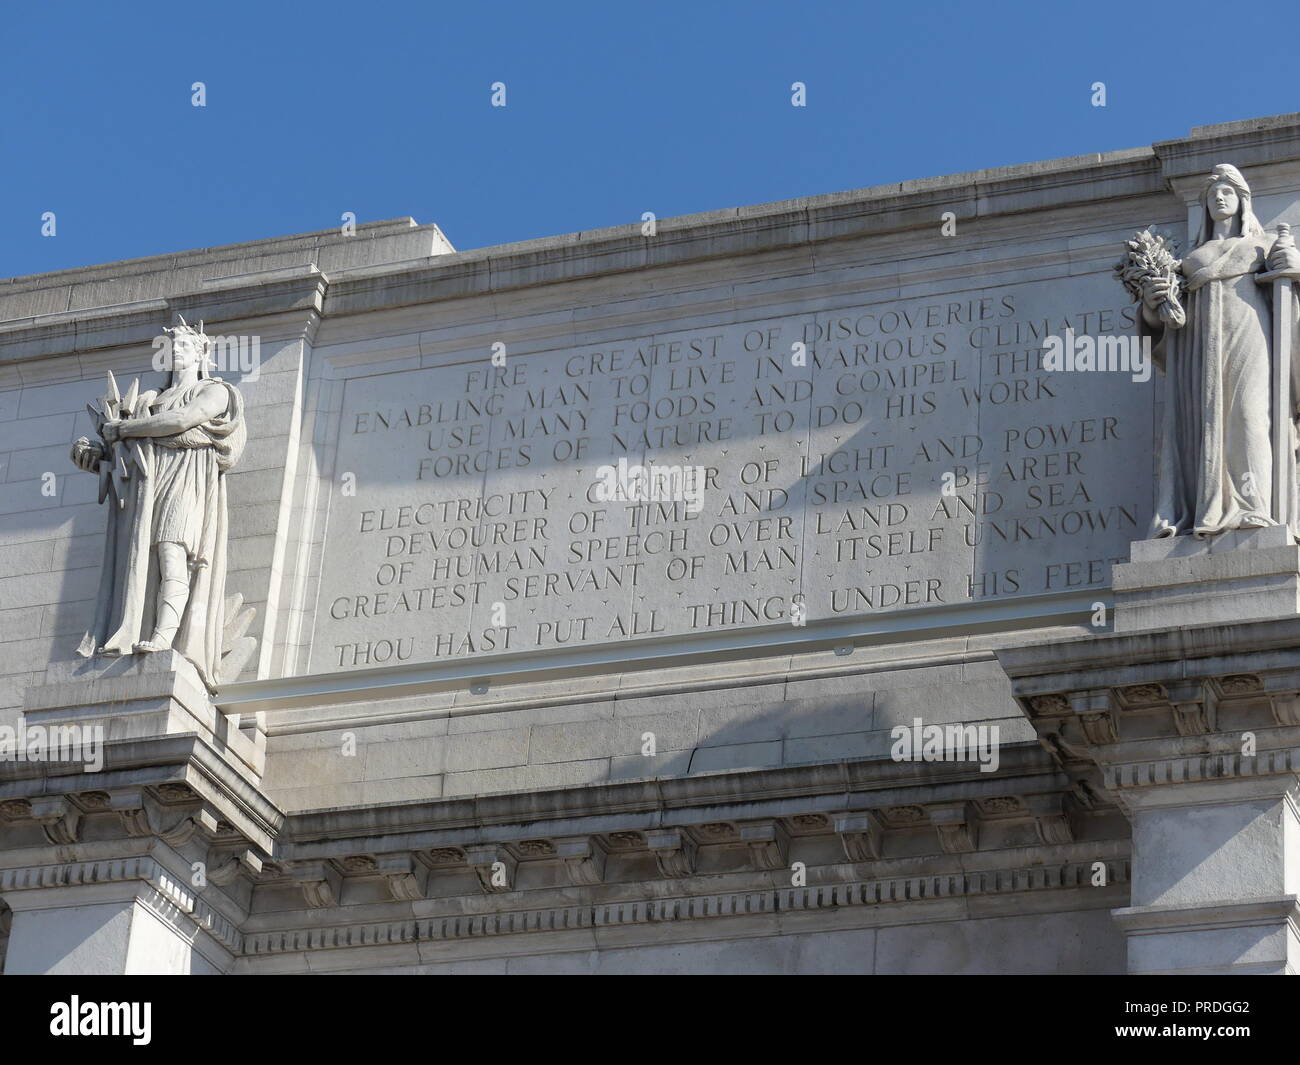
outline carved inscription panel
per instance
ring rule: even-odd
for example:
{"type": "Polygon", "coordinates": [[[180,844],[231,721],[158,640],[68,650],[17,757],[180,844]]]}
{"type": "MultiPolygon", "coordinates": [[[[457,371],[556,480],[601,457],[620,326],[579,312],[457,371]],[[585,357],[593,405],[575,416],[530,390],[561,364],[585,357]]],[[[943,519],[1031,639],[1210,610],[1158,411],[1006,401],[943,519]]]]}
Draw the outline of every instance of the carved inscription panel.
{"type": "Polygon", "coordinates": [[[1050,336],[1124,337],[1134,333],[1134,317],[1110,279],[1093,276],[786,316],[526,354],[469,351],[456,365],[350,379],[343,400],[311,657],[316,672],[877,615],[1101,588],[1150,520],[1154,380],[1138,381],[1133,373],[1044,370],[1045,343],[1050,336]],[[608,498],[623,469],[696,468],[698,480],[627,487],[634,499],[608,498]]]}

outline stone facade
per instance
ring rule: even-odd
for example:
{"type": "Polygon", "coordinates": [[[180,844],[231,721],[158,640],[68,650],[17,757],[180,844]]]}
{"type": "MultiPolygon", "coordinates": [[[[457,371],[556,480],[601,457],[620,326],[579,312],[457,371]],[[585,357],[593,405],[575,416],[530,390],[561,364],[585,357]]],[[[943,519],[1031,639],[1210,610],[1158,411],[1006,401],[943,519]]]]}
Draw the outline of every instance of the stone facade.
{"type": "Polygon", "coordinates": [[[1296,774],[1300,767],[1300,551],[1288,527],[1149,541],[1164,378],[1044,369],[1048,335],[1136,336],[1139,314],[1113,275],[1126,238],[1151,225],[1188,244],[1206,173],[1227,160],[1246,177],[1264,230],[1300,223],[1300,115],[1207,127],[1159,145],[875,188],[457,253],[436,227],[401,221],[0,281],[0,724],[18,737],[103,734],[95,759],[0,759],[0,946],[5,972],[1009,973],[1292,972],[1296,965],[1296,774]],[[157,389],[156,340],[177,314],[225,337],[256,338],[257,362],[216,373],[238,384],[249,439],[225,478],[229,509],[226,636],[257,641],[237,676],[213,690],[181,648],[85,659],[76,652],[95,611],[105,533],[98,481],[68,460],[73,441],[93,435],[106,375],[157,389]],[[595,492],[601,465],[701,468],[699,500],[612,501],[595,492]],[[928,726],[994,741],[988,758],[899,758],[900,734],[928,726]]]}

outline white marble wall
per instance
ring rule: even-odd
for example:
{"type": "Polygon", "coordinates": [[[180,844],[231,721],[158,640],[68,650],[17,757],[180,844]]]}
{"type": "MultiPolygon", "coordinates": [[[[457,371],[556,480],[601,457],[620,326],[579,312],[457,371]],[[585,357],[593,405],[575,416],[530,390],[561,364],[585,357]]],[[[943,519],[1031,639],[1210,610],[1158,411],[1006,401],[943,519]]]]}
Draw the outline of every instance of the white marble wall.
{"type": "MultiPolygon", "coordinates": [[[[1151,222],[1183,227],[1182,187],[1220,150],[1241,158],[1266,225],[1294,214],[1300,175],[1264,129],[1231,127],[1174,144],[664,222],[650,245],[630,227],[455,255],[435,228],[383,223],[353,247],[320,235],[4,283],[0,300],[0,724],[17,722],[25,691],[70,659],[92,609],[104,527],[94,479],[73,469],[66,450],[90,428],[84,404],[103,393],[104,373],[151,376],[149,339],[176,305],[202,308],[220,331],[261,336],[263,364],[244,382],[250,445],[230,479],[230,592],[256,608],[260,654],[217,703],[268,733],[263,791],[288,817],[278,852],[223,902],[231,945],[323,925],[386,919],[401,899],[328,863],[380,853],[413,805],[484,795],[527,804],[546,789],[576,789],[631,780],[887,762],[893,726],[913,722],[997,725],[1002,745],[1065,796],[1072,784],[1050,766],[994,655],[1000,648],[1092,632],[1093,603],[1108,599],[1109,568],[1148,519],[1155,386],[1114,376],[1005,369],[975,342],[970,308],[1015,306],[1007,325],[1048,324],[1082,333],[1124,332],[1125,297],[1110,273],[1124,236],[1151,222]],[[813,606],[807,624],[689,625],[666,573],[604,602],[591,591],[515,603],[506,624],[566,623],[584,611],[600,618],[595,637],[440,655],[431,632],[485,633],[502,584],[490,582],[479,601],[401,620],[329,617],[339,597],[376,594],[383,542],[359,532],[359,514],[419,501],[419,433],[360,434],[347,428],[367,409],[452,400],[499,341],[535,382],[574,356],[628,344],[720,335],[738,368],[751,333],[785,343],[805,325],[950,303],[960,306],[951,343],[957,365],[981,390],[1021,377],[1024,396],[970,406],[949,382],[914,413],[877,409],[863,428],[910,452],[918,437],[984,437],[992,482],[1022,519],[1079,507],[1130,519],[1105,529],[910,553],[885,560],[881,581],[939,580],[942,601],[834,611],[832,589],[858,580],[856,563],[820,570],[815,507],[787,473],[798,457],[846,443],[811,423],[829,380],[782,406],[794,419],[789,435],[747,431],[697,449],[630,447],[628,459],[713,464],[733,491],[744,461],[776,453],[798,571],[744,579],[721,571],[710,549],[697,587],[703,603],[802,589],[813,606]],[[1094,425],[1077,449],[1078,475],[1039,471],[1025,480],[1003,470],[1040,451],[1011,443],[1031,427],[1094,425]],[[323,836],[295,837],[294,814],[377,808],[353,853],[305,854],[323,836]],[[346,661],[339,646],[408,639],[413,651],[401,662],[346,661]],[[648,638],[608,634],[611,618],[660,610],[669,621],[648,638]],[[966,580],[997,576],[997,592],[959,594],[966,580]],[[294,862],[321,864],[320,881],[294,874],[294,862]],[[958,214],[957,236],[939,230],[946,209],[958,214]],[[1027,487],[1062,490],[1045,507],[1027,487]]],[[[1092,892],[1073,881],[1048,892],[906,904],[878,922],[814,912],[681,925],[648,941],[644,926],[472,945],[468,939],[343,950],[249,950],[233,971],[548,972],[1119,972],[1126,966],[1124,936],[1107,911],[1130,902],[1126,881],[1092,892]]],[[[18,910],[7,950],[10,971],[158,969],[207,972],[139,902],[18,910]]],[[[890,862],[939,862],[924,875],[943,877],[968,859],[1013,854],[1020,870],[1054,847],[1077,848],[1070,862],[1126,862],[1126,827],[1116,810],[1097,812],[1077,836],[1059,807],[1047,823],[1027,809],[963,843],[935,829],[896,832],[890,862]]],[[[512,465],[434,486],[433,499],[581,486],[578,463],[512,465]]],[[[591,401],[561,406],[591,430],[586,466],[617,459],[608,442],[618,404],[607,383],[591,401]]],[[[1163,830],[1159,816],[1144,821],[1136,839],[1144,886],[1195,864],[1194,842],[1171,871],[1150,855],[1163,830]]],[[[1233,856],[1271,847],[1252,819],[1211,826],[1233,856]]],[[[412,902],[412,913],[478,892],[467,865],[412,902]]],[[[513,905],[525,909],[528,891],[568,890],[559,863],[536,862],[513,905]]],[[[507,445],[502,417],[458,420],[490,450],[507,445]]],[[[844,872],[844,843],[828,824],[808,853],[844,872]]],[[[643,850],[644,877],[610,890],[663,896],[662,874],[643,850]]],[[[26,811],[12,814],[20,846],[54,862],[26,811]]],[[[746,419],[754,373],[718,393],[736,419],[746,419]]],[[[938,504],[943,461],[918,473],[922,502],[938,504]]],[[[567,501],[554,512],[561,556],[581,505],[567,501]]],[[[996,344],[1006,356],[1039,347],[1041,329],[996,344]]],[[[698,388],[652,376],[651,395],[698,396],[698,388]]],[[[997,775],[973,784],[981,801],[1009,795],[997,775]]],[[[1232,870],[1217,866],[1194,889],[1208,899],[1232,870]]],[[[935,788],[923,781],[893,800],[923,803],[935,788]]],[[[762,864],[724,873],[773,884],[762,864]]],[[[1151,897],[1179,902],[1177,884],[1151,897]]],[[[466,913],[491,906],[475,893],[466,913]]],[[[792,817],[791,803],[762,816],[792,817]]]]}

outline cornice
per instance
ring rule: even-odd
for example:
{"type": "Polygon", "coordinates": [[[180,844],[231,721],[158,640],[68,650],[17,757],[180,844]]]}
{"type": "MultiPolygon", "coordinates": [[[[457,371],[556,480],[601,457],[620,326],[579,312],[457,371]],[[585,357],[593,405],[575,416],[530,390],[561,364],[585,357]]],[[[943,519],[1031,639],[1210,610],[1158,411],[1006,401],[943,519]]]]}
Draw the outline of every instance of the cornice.
{"type": "Polygon", "coordinates": [[[1042,741],[1083,792],[1109,798],[1130,814],[1142,809],[1279,799],[1294,790],[1300,776],[1300,616],[1271,620],[1101,635],[999,649],[996,655],[1012,683],[1012,693],[1042,741]]]}
{"type": "Polygon", "coordinates": [[[1300,647],[1300,615],[1246,622],[1218,623],[1156,629],[1142,632],[1085,634],[995,649],[996,657],[1010,678],[1023,684],[1023,691],[1050,690],[1050,682],[1075,673],[1084,681],[1087,674],[1108,678],[1110,684],[1131,683],[1123,672],[1130,667],[1135,677],[1163,673],[1173,678],[1212,672],[1251,672],[1237,666],[1260,665],[1259,655],[1300,647]]]}
{"type": "Polygon", "coordinates": [[[1162,175],[1168,183],[1192,174],[1204,175],[1217,163],[1230,160],[1242,169],[1295,160],[1300,153],[1300,114],[1290,113],[1202,127],[1194,127],[1188,137],[1158,142],[1152,145],[1152,152],[1159,161],[1162,175]]]}
{"type": "Polygon", "coordinates": [[[76,842],[80,837],[80,819],[102,810],[143,812],[151,805],[170,811],[163,822],[198,818],[198,827],[213,838],[235,835],[263,853],[269,852],[284,822],[284,813],[203,739],[191,733],[104,743],[104,769],[89,774],[80,763],[0,761],[0,820],[41,822],[52,842],[76,842]]]}
{"type": "Polygon", "coordinates": [[[899,904],[973,899],[981,897],[1091,888],[1099,863],[1105,867],[1108,885],[1127,884],[1130,875],[1128,858],[1112,856],[1102,859],[1021,866],[948,874],[886,877],[846,883],[680,895],[648,899],[501,910],[485,913],[320,925],[250,932],[244,934],[244,954],[250,956],[419,942],[452,941],[528,933],[667,924],[761,915],[770,917],[812,911],[890,909],[899,904]]]}
{"type": "Polygon", "coordinates": [[[79,355],[126,346],[149,348],[163,326],[177,313],[215,325],[225,322],[258,323],[276,329],[275,319],[292,322],[286,332],[314,335],[329,278],[312,266],[286,270],[276,270],[205,285],[192,292],[116,306],[78,310],[0,322],[0,367],[15,366],[49,356],[79,355]]]}
{"type": "Polygon", "coordinates": [[[890,920],[913,920],[892,904],[995,898],[1091,886],[1101,865],[1111,888],[1127,882],[1129,846],[1106,811],[1086,810],[1042,750],[1029,744],[1006,748],[998,774],[982,774],[972,764],[874,762],[826,764],[304,813],[280,818],[266,847],[259,847],[206,792],[205,745],[185,736],[116,745],[134,752],[131,758],[110,758],[106,773],[21,778],[6,787],[39,784],[40,795],[0,803],[0,817],[12,839],[0,865],[0,895],[17,911],[134,897],[192,942],[201,931],[234,956],[425,941],[455,941],[502,934],[691,922],[704,919],[890,907],[890,920]],[[167,782],[108,781],[128,763],[164,762],[185,753],[187,772],[167,766],[167,782]],[[193,859],[201,858],[209,886],[194,890],[187,881],[193,859]],[[786,888],[781,883],[801,867],[813,884],[786,888]],[[150,745],[169,753],[146,757],[150,745]]]}
{"type": "Polygon", "coordinates": [[[1149,148],[976,172],[658,221],[655,238],[642,237],[640,223],[449,255],[412,268],[356,271],[335,281],[326,297],[326,314],[332,316],[605,276],[764,252],[768,253],[935,227],[942,213],[952,211],[956,224],[1165,192],[1155,160],[1149,148]]]}
{"type": "MultiPolygon", "coordinates": [[[[952,211],[960,223],[1146,196],[1172,195],[1172,182],[1214,157],[1229,154],[1244,167],[1300,160],[1300,114],[1195,129],[1190,137],[1127,150],[1089,154],[659,220],[655,238],[643,238],[639,223],[336,272],[332,282],[313,267],[293,267],[218,279],[165,300],[44,315],[0,324],[0,363],[10,342],[23,340],[23,359],[66,351],[68,338],[80,343],[75,321],[98,319],[127,325],[132,316],[157,317],[163,307],[204,314],[208,322],[241,319],[308,306],[327,316],[339,316],[667,266],[829,244],[934,226],[941,212],[952,211]],[[319,282],[303,289],[304,270],[319,282]]],[[[68,284],[77,271],[52,275],[52,283],[68,284]]],[[[111,263],[85,269],[103,272],[111,263]]]]}

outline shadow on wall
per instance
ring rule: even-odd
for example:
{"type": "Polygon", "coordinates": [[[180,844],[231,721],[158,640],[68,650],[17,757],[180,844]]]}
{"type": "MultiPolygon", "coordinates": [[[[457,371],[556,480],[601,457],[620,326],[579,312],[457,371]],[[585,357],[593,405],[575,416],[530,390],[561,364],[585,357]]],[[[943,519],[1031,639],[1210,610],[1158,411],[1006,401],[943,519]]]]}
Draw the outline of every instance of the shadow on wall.
{"type": "Polygon", "coordinates": [[[979,662],[824,678],[724,686],[711,690],[656,691],[542,707],[493,710],[479,703],[481,712],[446,715],[450,700],[424,718],[364,727],[271,735],[265,788],[286,809],[317,809],[353,803],[426,801],[431,797],[483,795],[773,767],[889,759],[895,725],[965,723],[997,725],[1001,748],[1038,744],[1033,731],[1010,696],[1009,684],[994,662],[979,662]],[[353,732],[355,757],[341,757],[344,735],[353,732]]]}
{"type": "Polygon", "coordinates": [[[664,736],[655,731],[655,755],[611,756],[610,779],[631,779],[780,766],[888,758],[895,741],[890,730],[899,725],[911,726],[918,719],[924,724],[996,724],[984,737],[999,744],[1038,744],[1035,735],[1012,698],[1006,677],[975,679],[963,675],[963,666],[940,667],[752,686],[645,699],[657,713],[644,718],[619,710],[640,747],[657,719],[664,718],[664,736]],[[684,705],[676,712],[664,705],[667,700],[684,705]],[[689,727],[692,710],[696,713],[695,728],[689,727]]]}

